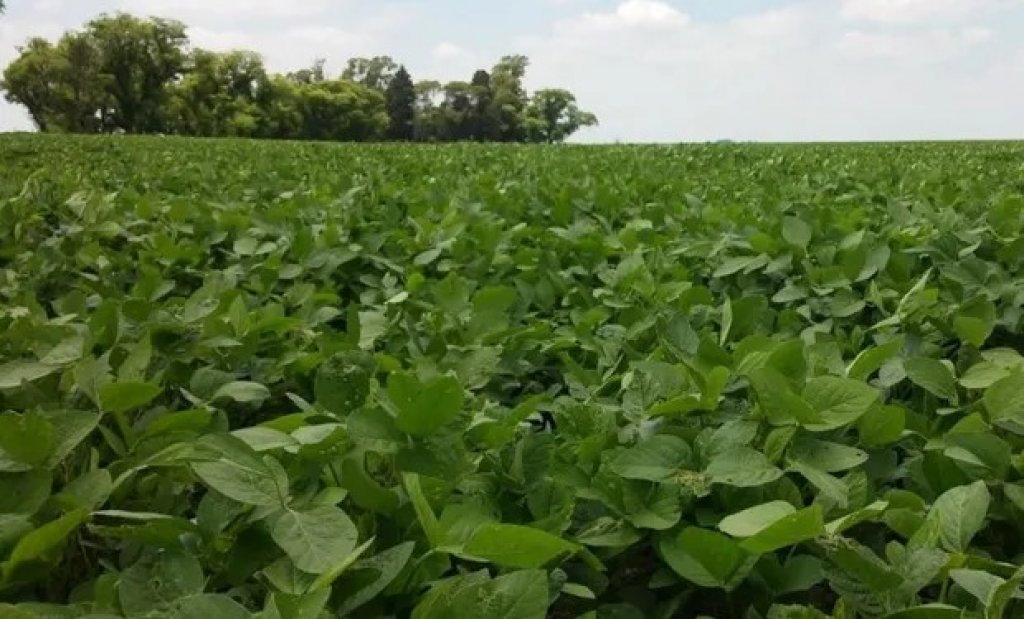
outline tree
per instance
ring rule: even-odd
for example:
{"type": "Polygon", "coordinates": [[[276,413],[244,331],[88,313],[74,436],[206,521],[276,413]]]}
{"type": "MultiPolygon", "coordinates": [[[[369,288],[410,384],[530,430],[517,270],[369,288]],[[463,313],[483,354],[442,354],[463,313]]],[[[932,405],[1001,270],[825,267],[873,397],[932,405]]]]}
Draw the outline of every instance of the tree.
{"type": "Polygon", "coordinates": [[[562,142],[582,127],[597,125],[598,120],[594,114],[582,110],[578,107],[575,96],[569,91],[562,89],[544,89],[534,93],[525,114],[525,123],[529,141],[552,143],[562,142]]]}
{"type": "Polygon", "coordinates": [[[45,132],[51,130],[56,123],[57,107],[57,91],[63,70],[62,61],[55,48],[49,41],[38,37],[29,40],[26,44],[18,49],[19,55],[4,71],[2,86],[7,100],[25,106],[38,129],[45,132]]]}
{"type": "Polygon", "coordinates": [[[408,141],[414,138],[415,107],[417,99],[415,87],[410,75],[404,66],[401,66],[389,84],[385,93],[386,104],[389,118],[388,138],[394,140],[408,141]]]}
{"type": "Polygon", "coordinates": [[[109,90],[112,100],[110,123],[128,132],[140,133],[162,131],[163,108],[166,102],[168,85],[182,75],[185,68],[187,38],[184,25],[176,21],[157,18],[142,20],[122,12],[114,16],[102,16],[87,25],[86,34],[91,38],[100,58],[100,71],[109,81],[109,90]]]}
{"type": "Polygon", "coordinates": [[[19,50],[19,57],[7,67],[3,75],[2,86],[7,100],[24,105],[40,131],[78,132],[94,132],[100,129],[107,99],[104,88],[104,79],[99,73],[98,57],[87,38],[76,33],[68,33],[63,36],[56,46],[41,38],[32,39],[19,50]]]}
{"type": "Polygon", "coordinates": [[[302,119],[302,129],[297,138],[316,140],[365,141],[381,140],[385,135],[389,124],[383,94],[347,80],[327,80],[314,84],[297,86],[298,106],[302,119]]]}
{"type": "Polygon", "coordinates": [[[382,92],[386,91],[391,81],[395,76],[399,68],[390,56],[377,56],[372,58],[365,58],[359,57],[350,59],[341,77],[346,80],[355,82],[369,88],[382,92]]]}
{"type": "Polygon", "coordinates": [[[326,59],[320,58],[314,61],[310,68],[300,70],[296,72],[288,73],[287,77],[294,82],[304,84],[311,84],[321,82],[326,79],[325,68],[326,59]]]}
{"type": "Polygon", "coordinates": [[[177,133],[206,136],[251,136],[256,134],[262,117],[262,107],[266,102],[265,96],[270,87],[270,79],[259,55],[251,52],[237,51],[222,54],[196,49],[190,56],[185,76],[170,87],[166,118],[168,130],[177,133]]]}
{"type": "Polygon", "coordinates": [[[501,135],[501,121],[498,109],[494,105],[494,94],[492,89],[490,73],[483,70],[479,70],[474,73],[471,83],[473,104],[472,105],[471,138],[480,141],[497,141],[501,135]]]}
{"type": "Polygon", "coordinates": [[[520,55],[504,56],[494,67],[491,73],[491,85],[494,97],[493,104],[499,125],[498,138],[502,141],[510,142],[523,141],[526,136],[523,120],[523,113],[528,103],[527,94],[522,84],[529,62],[527,57],[520,55]]]}

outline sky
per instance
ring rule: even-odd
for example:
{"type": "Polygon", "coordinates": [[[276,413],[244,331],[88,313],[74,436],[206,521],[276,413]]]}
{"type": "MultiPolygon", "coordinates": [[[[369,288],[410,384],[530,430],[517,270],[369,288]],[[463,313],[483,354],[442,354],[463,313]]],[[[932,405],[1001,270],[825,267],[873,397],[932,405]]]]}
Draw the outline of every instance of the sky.
{"type": "MultiPolygon", "coordinates": [[[[576,93],[581,107],[597,114],[601,124],[575,136],[581,142],[667,142],[725,140],[794,141],[1024,138],[1024,0],[371,0],[7,0],[7,14],[0,16],[0,66],[6,66],[29,36],[55,37],[101,13],[121,11],[179,19],[189,25],[192,44],[214,50],[247,49],[261,52],[271,70],[286,71],[308,66],[315,58],[326,57],[328,72],[339,73],[350,56],[389,55],[408,66],[415,79],[468,80],[476,67],[489,68],[502,55],[520,52],[531,59],[527,88],[564,87],[576,93]]],[[[29,130],[33,127],[22,108],[0,101],[0,131],[29,130]]]]}

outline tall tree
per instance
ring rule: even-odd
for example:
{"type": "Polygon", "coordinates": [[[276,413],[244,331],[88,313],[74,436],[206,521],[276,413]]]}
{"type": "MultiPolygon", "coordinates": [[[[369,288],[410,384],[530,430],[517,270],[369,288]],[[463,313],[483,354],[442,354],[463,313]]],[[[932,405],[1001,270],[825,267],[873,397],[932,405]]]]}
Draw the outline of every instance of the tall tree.
{"type": "Polygon", "coordinates": [[[494,141],[499,139],[501,135],[501,122],[499,111],[495,106],[490,74],[483,70],[478,70],[474,74],[470,84],[472,92],[473,104],[471,134],[472,139],[480,141],[494,141]]]}
{"type": "Polygon", "coordinates": [[[163,130],[161,122],[169,84],[181,76],[185,67],[187,38],[184,24],[176,21],[157,18],[144,20],[123,13],[113,16],[102,16],[87,25],[86,34],[91,37],[100,57],[101,73],[108,77],[110,94],[113,100],[111,120],[115,126],[129,132],[154,132],[163,130]]]}
{"type": "Polygon", "coordinates": [[[19,57],[4,70],[2,85],[7,100],[25,105],[39,130],[82,133],[99,131],[106,108],[105,80],[99,72],[98,58],[87,37],[76,33],[66,33],[55,46],[43,39],[35,38],[19,49],[19,57]]]}
{"type": "Polygon", "coordinates": [[[534,93],[525,114],[525,122],[529,141],[555,143],[562,142],[582,127],[597,125],[598,120],[594,114],[582,110],[578,107],[575,96],[569,91],[562,89],[544,89],[534,93]]]}
{"type": "Polygon", "coordinates": [[[508,142],[523,141],[526,136],[523,120],[523,114],[528,102],[527,94],[523,82],[530,59],[521,55],[504,56],[494,67],[491,73],[491,82],[494,99],[493,103],[499,123],[499,140],[508,142]]]}
{"type": "Polygon", "coordinates": [[[359,57],[350,59],[341,77],[346,80],[352,81],[377,91],[384,92],[398,71],[399,67],[390,56],[377,56],[370,58],[359,57]]]}
{"type": "Polygon", "coordinates": [[[18,48],[19,56],[5,69],[1,86],[5,92],[5,98],[12,103],[17,103],[25,106],[38,129],[43,132],[59,129],[57,98],[63,71],[62,60],[53,45],[45,39],[37,37],[31,39],[23,46],[18,48]]]}
{"type": "Polygon", "coordinates": [[[416,110],[417,95],[414,84],[410,75],[404,66],[400,66],[394,77],[389,84],[385,93],[386,104],[389,118],[388,138],[394,140],[408,141],[414,138],[414,125],[416,110]]]}
{"type": "Polygon", "coordinates": [[[294,82],[304,84],[311,84],[325,81],[326,77],[325,69],[326,59],[322,58],[317,58],[309,68],[286,74],[287,77],[294,82]]]}

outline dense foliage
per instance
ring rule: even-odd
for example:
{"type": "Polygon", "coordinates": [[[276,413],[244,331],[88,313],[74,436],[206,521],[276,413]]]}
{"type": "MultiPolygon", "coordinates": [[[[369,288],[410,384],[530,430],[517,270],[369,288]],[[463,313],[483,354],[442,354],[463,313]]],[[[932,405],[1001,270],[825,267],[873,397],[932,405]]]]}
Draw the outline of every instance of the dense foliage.
{"type": "Polygon", "coordinates": [[[388,57],[352,58],[338,80],[327,77],[322,59],[309,68],[278,76],[268,72],[259,54],[247,50],[221,53],[190,47],[184,23],[160,18],[141,19],[125,14],[95,18],[80,31],[67,32],[55,43],[39,37],[29,39],[5,71],[0,85],[9,101],[25,106],[40,131],[66,133],[166,133],[191,136],[273,138],[349,141],[441,141],[561,142],[580,129],[597,124],[596,116],[580,109],[573,94],[563,89],[542,89],[531,95],[522,86],[529,60],[522,56],[503,57],[490,72],[478,70],[470,83],[425,81],[415,85],[408,71],[388,57]]]}
{"type": "Polygon", "coordinates": [[[0,141],[0,514],[0,601],[3,617],[417,617],[537,618],[542,617],[898,618],[1021,617],[1024,552],[1024,278],[1024,146],[1017,144],[621,147],[365,146],[117,137],[7,136],[0,141]]]}

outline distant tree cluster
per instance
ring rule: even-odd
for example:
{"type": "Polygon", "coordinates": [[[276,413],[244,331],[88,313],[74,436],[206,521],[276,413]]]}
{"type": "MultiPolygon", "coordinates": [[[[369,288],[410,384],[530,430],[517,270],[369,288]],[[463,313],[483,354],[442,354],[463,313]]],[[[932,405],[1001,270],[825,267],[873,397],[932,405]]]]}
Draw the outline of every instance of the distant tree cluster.
{"type": "Polygon", "coordinates": [[[489,71],[477,70],[469,82],[414,81],[408,71],[389,57],[353,58],[339,78],[327,77],[323,59],[306,69],[281,75],[268,72],[260,54],[246,50],[221,53],[190,47],[184,23],[160,18],[140,19],[124,13],[96,18],[79,31],[68,31],[56,42],[34,37],[19,49],[20,54],[5,70],[0,84],[7,100],[25,106],[40,131],[80,133],[113,132],[349,141],[440,141],[561,142],[581,128],[597,124],[596,116],[579,108],[573,94],[560,88],[527,93],[522,83],[529,63],[525,56],[506,56],[489,71]]]}

